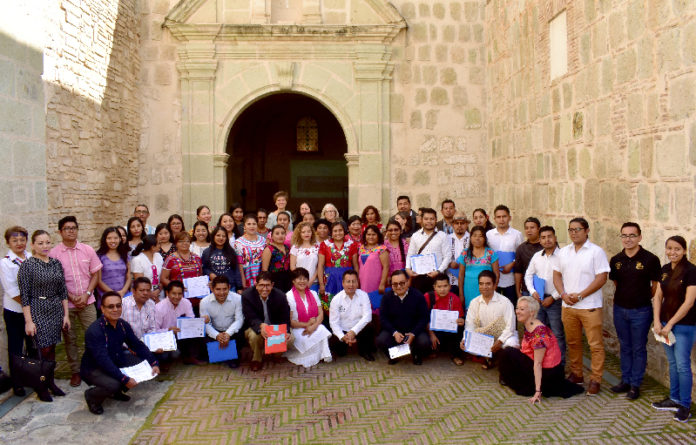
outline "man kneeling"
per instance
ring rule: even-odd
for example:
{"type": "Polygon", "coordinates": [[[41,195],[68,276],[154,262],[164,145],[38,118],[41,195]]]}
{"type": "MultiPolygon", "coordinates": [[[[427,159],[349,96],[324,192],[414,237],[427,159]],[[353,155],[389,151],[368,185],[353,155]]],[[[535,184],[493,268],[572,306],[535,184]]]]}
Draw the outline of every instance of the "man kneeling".
{"type": "Polygon", "coordinates": [[[330,311],[329,316],[331,329],[336,340],[332,339],[332,348],[338,356],[343,356],[347,354],[348,347],[357,344],[358,354],[368,361],[374,361],[374,330],[371,324],[372,318],[372,309],[368,294],[362,290],[358,289],[358,274],[353,268],[345,271],[342,278],[343,290],[333,297],[330,304],[330,311]]]}
{"type": "MultiPolygon", "coordinates": [[[[212,287],[213,293],[204,298],[200,303],[200,313],[202,317],[208,316],[210,321],[206,326],[206,333],[208,337],[219,343],[221,348],[225,348],[230,347],[230,341],[234,340],[238,358],[239,357],[240,343],[242,341],[241,330],[243,322],[242,304],[240,295],[230,290],[230,286],[229,279],[223,275],[218,275],[212,281],[212,287]]],[[[227,361],[228,366],[233,369],[239,367],[239,358],[227,361]]]]}
{"type": "Polygon", "coordinates": [[[122,307],[121,296],[116,292],[107,292],[102,296],[101,307],[103,316],[90,325],[85,334],[85,352],[82,358],[80,374],[83,380],[93,387],[86,390],[84,396],[90,412],[98,415],[103,413],[102,403],[108,397],[127,402],[131,398],[123,393],[138,384],[135,380],[123,374],[119,368],[134,366],[143,360],[147,360],[152,367],[154,376],[159,373],[158,362],[144,343],[139,340],[128,323],[121,319],[122,307]],[[123,348],[124,343],[128,346],[129,350],[123,348]]]}

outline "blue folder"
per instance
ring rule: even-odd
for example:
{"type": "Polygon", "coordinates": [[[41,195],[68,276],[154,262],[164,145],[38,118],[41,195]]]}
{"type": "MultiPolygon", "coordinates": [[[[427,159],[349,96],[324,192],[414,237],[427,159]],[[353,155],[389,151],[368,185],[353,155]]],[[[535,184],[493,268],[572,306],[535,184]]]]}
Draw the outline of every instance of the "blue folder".
{"type": "Polygon", "coordinates": [[[533,276],[533,282],[534,290],[539,294],[540,300],[544,300],[546,281],[535,274],[533,276]]]}
{"type": "Polygon", "coordinates": [[[515,260],[515,252],[514,252],[497,251],[498,261],[499,267],[502,267],[501,268],[515,260]]]}
{"type": "Polygon", "coordinates": [[[207,347],[209,359],[209,363],[216,363],[231,360],[238,359],[236,344],[235,340],[230,340],[227,347],[223,349],[220,348],[220,343],[217,341],[212,341],[207,343],[207,347]]]}

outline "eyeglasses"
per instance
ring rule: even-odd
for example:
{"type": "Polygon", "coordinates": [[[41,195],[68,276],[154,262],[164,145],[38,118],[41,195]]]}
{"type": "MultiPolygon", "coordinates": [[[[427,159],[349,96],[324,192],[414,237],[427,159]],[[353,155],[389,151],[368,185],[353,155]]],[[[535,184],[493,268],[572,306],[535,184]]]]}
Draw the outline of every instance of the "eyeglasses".
{"type": "Polygon", "coordinates": [[[639,237],[639,235],[635,234],[622,234],[621,233],[620,238],[625,239],[635,239],[639,237]]]}
{"type": "Polygon", "coordinates": [[[573,233],[578,233],[585,230],[585,229],[581,227],[577,228],[577,227],[575,228],[570,228],[568,229],[568,233],[572,234],[573,233]]]}
{"type": "Polygon", "coordinates": [[[106,309],[112,310],[115,309],[120,309],[122,308],[122,304],[120,303],[116,304],[114,304],[106,305],[102,306],[106,309]]]}
{"type": "Polygon", "coordinates": [[[392,287],[399,287],[406,286],[407,282],[406,281],[400,282],[398,282],[392,281],[392,287]]]}
{"type": "Polygon", "coordinates": [[[62,230],[63,231],[69,232],[73,232],[78,230],[78,227],[74,226],[70,226],[66,227],[64,226],[62,230]]]}

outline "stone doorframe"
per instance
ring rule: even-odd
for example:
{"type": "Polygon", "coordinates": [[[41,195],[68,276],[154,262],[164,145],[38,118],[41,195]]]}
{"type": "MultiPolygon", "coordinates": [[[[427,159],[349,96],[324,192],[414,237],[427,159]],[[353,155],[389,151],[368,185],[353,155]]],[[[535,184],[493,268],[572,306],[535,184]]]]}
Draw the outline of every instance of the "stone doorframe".
{"type": "Polygon", "coordinates": [[[379,12],[375,20],[383,23],[356,26],[311,24],[299,25],[188,23],[194,11],[191,3],[201,4],[200,0],[179,2],[166,18],[163,27],[169,29],[178,44],[178,70],[180,75],[182,112],[181,137],[184,218],[190,223],[195,219],[195,208],[201,204],[207,204],[215,216],[226,211],[226,181],[229,155],[226,151],[228,134],[236,120],[246,108],[259,99],[280,92],[299,93],[317,100],[333,113],[340,124],[346,138],[349,193],[349,211],[352,215],[370,203],[385,211],[390,209],[390,92],[393,68],[391,43],[407,24],[394,8],[380,0],[364,0],[379,12]]]}

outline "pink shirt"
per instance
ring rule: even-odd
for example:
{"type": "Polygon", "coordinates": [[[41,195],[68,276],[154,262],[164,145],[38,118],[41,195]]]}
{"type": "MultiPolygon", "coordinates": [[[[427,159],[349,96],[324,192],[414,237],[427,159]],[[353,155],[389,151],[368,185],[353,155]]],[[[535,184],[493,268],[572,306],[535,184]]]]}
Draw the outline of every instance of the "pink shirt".
{"type": "Polygon", "coordinates": [[[179,304],[175,307],[168,298],[166,298],[155,305],[155,314],[156,326],[158,330],[167,330],[171,327],[176,327],[176,319],[182,317],[187,317],[194,318],[191,301],[183,297],[179,304]]]}
{"type": "MultiPolygon", "coordinates": [[[[77,242],[75,247],[70,248],[61,243],[57,245],[49,252],[49,256],[60,261],[63,267],[66,286],[70,295],[81,295],[87,292],[91,276],[102,268],[102,264],[93,248],[85,244],[77,242]]],[[[95,302],[95,298],[93,294],[88,299],[87,304],[91,304],[95,302]]],[[[69,308],[76,307],[69,301],[69,308]]]]}

